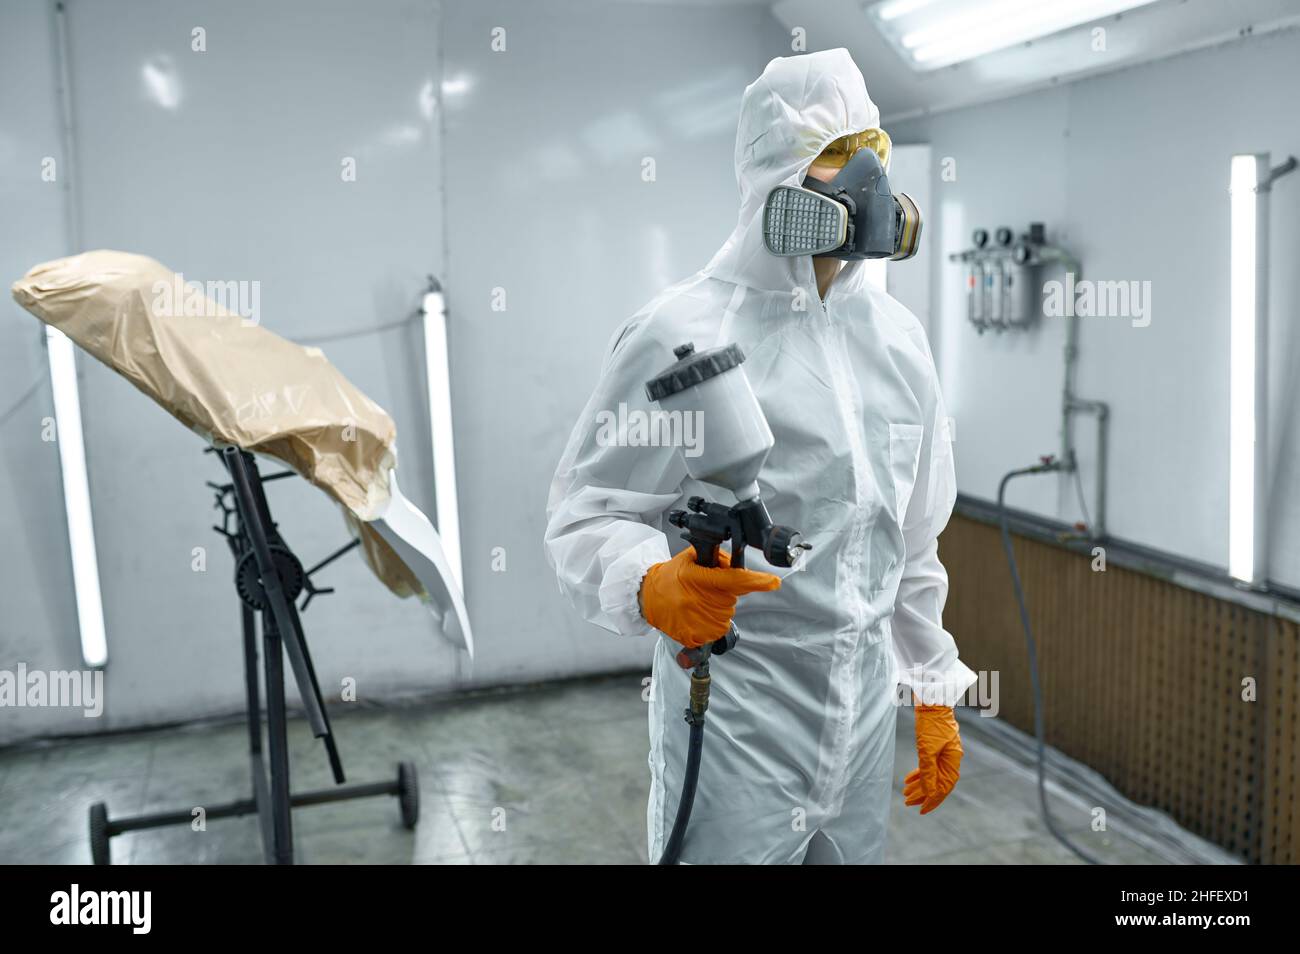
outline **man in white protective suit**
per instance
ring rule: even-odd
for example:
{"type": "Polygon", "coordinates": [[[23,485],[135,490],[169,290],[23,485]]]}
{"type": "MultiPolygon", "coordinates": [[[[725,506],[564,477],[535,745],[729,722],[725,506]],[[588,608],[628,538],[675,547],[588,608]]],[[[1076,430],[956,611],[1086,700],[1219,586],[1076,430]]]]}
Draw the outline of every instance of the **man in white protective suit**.
{"type": "Polygon", "coordinates": [[[649,859],[658,861],[677,806],[686,761],[688,675],[673,660],[681,645],[696,646],[723,634],[734,617],[742,642],[713,665],[707,733],[694,808],[680,856],[685,863],[873,863],[883,859],[891,794],[897,700],[916,704],[918,770],[907,776],[903,798],[927,814],[956,784],[962,748],[951,708],[975,680],[941,622],[948,580],[937,554],[937,540],[956,501],[951,436],[925,331],[909,310],[868,282],[861,261],[774,255],[763,241],[763,209],[773,188],[833,179],[844,143],[868,142],[887,166],[888,141],[858,69],[845,49],[773,60],[743,95],[734,156],[742,204],[736,229],[704,270],[662,292],[614,333],[597,387],[572,433],[551,487],[546,545],[562,590],[589,621],[624,636],[657,638],[650,704],[649,859]],[[718,490],[688,478],[679,450],[661,446],[609,446],[597,424],[600,411],[651,410],[644,385],[673,361],[673,349],[688,341],[704,349],[735,342],[776,441],[759,480],[773,522],[798,528],[812,547],[795,571],[777,569],[755,556],[746,569],[700,567],[665,517],[694,494],[716,499],[718,490]]]}

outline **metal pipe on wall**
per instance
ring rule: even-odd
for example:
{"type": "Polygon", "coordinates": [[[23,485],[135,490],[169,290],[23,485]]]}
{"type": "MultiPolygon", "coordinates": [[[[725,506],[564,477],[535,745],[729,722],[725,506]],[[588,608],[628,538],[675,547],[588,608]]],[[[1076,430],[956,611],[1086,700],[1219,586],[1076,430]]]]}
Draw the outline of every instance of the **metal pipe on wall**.
{"type": "MultiPolygon", "coordinates": [[[[1089,413],[1097,415],[1098,429],[1097,484],[1095,498],[1096,512],[1088,522],[1088,534],[1095,541],[1105,536],[1106,520],[1106,475],[1108,448],[1109,405],[1105,402],[1080,398],[1076,390],[1077,369],[1079,352],[1079,320],[1074,311],[1072,293],[1067,297],[1065,317],[1068,323],[1064,353],[1064,374],[1063,378],[1061,438],[1063,470],[1079,480],[1077,452],[1074,440],[1073,421],[1075,414],[1089,413]]],[[[1072,280],[1067,286],[1072,291],[1083,274],[1081,263],[1067,252],[1054,246],[1042,246],[1037,252],[1042,263],[1055,262],[1064,266],[1072,280]]],[[[1080,486],[1080,501],[1082,505],[1082,492],[1080,486]]]]}

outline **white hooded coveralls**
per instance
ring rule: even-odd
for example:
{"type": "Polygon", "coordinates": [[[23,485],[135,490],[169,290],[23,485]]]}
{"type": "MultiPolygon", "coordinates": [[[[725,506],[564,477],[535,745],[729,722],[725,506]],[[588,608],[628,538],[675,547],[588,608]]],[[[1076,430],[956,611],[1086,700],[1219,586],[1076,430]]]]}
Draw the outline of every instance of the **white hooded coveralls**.
{"type": "Polygon", "coordinates": [[[843,49],[773,60],[743,95],[734,157],[742,201],[738,225],[704,270],[661,293],[616,331],[594,393],[573,431],[550,489],[546,546],[562,589],[589,621],[624,635],[657,637],[650,702],[649,859],[658,860],[676,812],[689,735],[684,722],[690,676],[673,661],[678,645],[649,626],[639,612],[638,593],[646,569],[686,546],[666,517],[692,494],[731,503],[724,491],[689,479],[678,448],[611,439],[598,424],[601,411],[651,411],[643,384],[673,362],[672,348],[689,340],[699,350],[736,341],[747,357],[743,365],[776,439],[759,483],[773,522],[795,527],[813,547],[796,571],[773,569],[752,549],[746,565],[784,577],[780,590],[741,597],[735,619],[742,639],[735,650],[715,660],[698,792],[681,856],[688,863],[788,863],[802,861],[816,835],[819,860],[859,863],[882,861],[892,785],[896,698],[910,687],[934,703],[953,704],[975,679],[940,620],[948,583],[936,546],[956,498],[950,433],[924,329],[904,307],[868,283],[859,263],[846,263],[821,302],[810,257],[780,258],[765,251],[761,231],[763,203],[773,186],[801,184],[813,159],[835,138],[877,127],[880,116],[851,57],[843,49]]]}

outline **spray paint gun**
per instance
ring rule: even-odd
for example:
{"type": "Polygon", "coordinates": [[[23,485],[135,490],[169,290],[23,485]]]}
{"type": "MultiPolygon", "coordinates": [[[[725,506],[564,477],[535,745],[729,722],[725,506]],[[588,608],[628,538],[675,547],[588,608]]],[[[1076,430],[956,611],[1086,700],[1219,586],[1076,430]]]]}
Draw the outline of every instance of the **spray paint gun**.
{"type": "MultiPolygon", "coordinates": [[[[668,412],[700,415],[703,438],[699,456],[682,455],[691,477],[733,492],[739,502],[730,507],[695,496],[689,499],[686,510],[671,510],[668,522],[684,531],[680,536],[694,547],[699,565],[718,566],[718,550],[725,541],[731,543],[730,566],[740,569],[745,567],[745,548],[751,546],[761,551],[770,566],[794,567],[803,551],[811,548],[793,528],[773,524],[760,495],[757,477],[775,441],[742,367],[744,356],[738,345],[733,344],[697,353],[692,342],[673,349],[678,361],[646,384],[647,395],[668,412]]],[[[676,661],[684,668],[691,668],[734,647],[739,637],[734,625],[729,633],[709,646],[679,651],[676,661]]]]}
{"type": "MultiPolygon", "coordinates": [[[[812,545],[802,542],[799,532],[785,526],[773,524],[761,499],[757,497],[741,501],[731,508],[695,495],[688,500],[688,511],[674,510],[669,513],[669,523],[684,530],[680,536],[694,546],[699,566],[718,566],[717,552],[722,543],[729,541],[732,545],[730,566],[739,569],[745,568],[745,546],[752,546],[761,550],[769,564],[780,567],[793,567],[803,550],[810,549],[812,545]]],[[[733,624],[729,633],[709,646],[696,649],[682,649],[677,656],[678,665],[689,669],[698,664],[705,655],[720,655],[734,647],[739,637],[733,624]]]]}
{"type": "MultiPolygon", "coordinates": [[[[694,548],[698,565],[717,566],[720,546],[730,542],[730,566],[744,569],[746,547],[758,548],[771,566],[795,567],[804,550],[812,549],[795,529],[773,524],[762,500],[757,478],[775,440],[741,364],[745,358],[738,345],[732,344],[696,353],[692,342],[673,349],[677,361],[645,385],[648,398],[670,413],[693,415],[703,424],[698,455],[682,454],[688,474],[695,479],[731,491],[738,501],[733,507],[694,496],[688,500],[687,509],[670,511],[669,521],[694,548]]],[[[733,623],[726,636],[696,649],[682,649],[675,658],[680,667],[692,670],[689,706],[684,714],[691,730],[686,769],[676,818],[659,864],[676,864],[691,811],[698,777],[710,683],[709,658],[734,648],[740,637],[733,623]]]]}

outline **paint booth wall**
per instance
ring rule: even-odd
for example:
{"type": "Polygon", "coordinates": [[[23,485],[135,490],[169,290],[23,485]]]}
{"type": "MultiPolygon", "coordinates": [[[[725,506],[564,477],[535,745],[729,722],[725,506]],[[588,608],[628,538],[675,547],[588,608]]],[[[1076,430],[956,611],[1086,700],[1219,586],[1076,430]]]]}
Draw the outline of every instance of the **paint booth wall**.
{"type": "MultiPolygon", "coordinates": [[[[1150,325],[1119,318],[1081,319],[1078,392],[1111,403],[1108,529],[1113,535],[1222,567],[1227,563],[1229,441],[1229,162],[1234,153],[1271,151],[1275,164],[1300,152],[1300,120],[1292,93],[1300,84],[1300,32],[1290,31],[1245,40],[986,105],[890,124],[896,142],[930,142],[933,159],[932,193],[934,345],[950,412],[956,421],[956,459],[960,491],[993,500],[1002,474],[1058,450],[1065,331],[1063,319],[1047,320],[1031,331],[980,335],[966,319],[963,269],[946,255],[969,246],[972,229],[1007,225],[1021,232],[1034,220],[1046,223],[1048,238],[1081,258],[1084,278],[1151,282],[1150,325]],[[945,160],[957,177],[944,179],[945,160]]],[[[1269,355],[1272,488],[1268,526],[1273,580],[1300,586],[1300,500],[1294,489],[1300,476],[1300,287],[1300,173],[1278,181],[1272,193],[1269,355]]],[[[1065,521],[1082,518],[1074,487],[1064,478],[1042,477],[1013,484],[1011,505],[1065,521]]],[[[1091,504],[1096,478],[1095,429],[1086,416],[1077,426],[1084,484],[1091,504]]]]}
{"type": "MultiPolygon", "coordinates": [[[[393,599],[352,554],[320,575],[337,593],[319,598],[303,617],[322,684],[332,697],[345,677],[356,678],[361,701],[623,668],[649,659],[649,644],[622,642],[582,622],[560,596],[542,550],[547,484],[613,328],[657,289],[699,267],[728,233],[736,215],[732,152],[739,92],[783,42],[780,30],[762,8],[682,9],[668,19],[659,4],[581,2],[441,4],[427,0],[196,3],[147,0],[67,3],[75,157],[63,154],[52,4],[23,0],[0,8],[0,220],[0,272],[8,285],[34,264],[69,253],[67,175],[82,248],[112,247],[151,255],[191,280],[259,281],[262,324],[291,339],[314,344],[396,419],[403,491],[431,515],[435,506],[418,306],[429,273],[446,284],[466,592],[481,651],[472,665],[438,640],[422,606],[393,599]],[[58,180],[42,181],[43,158],[58,160],[58,180]],[[356,159],[356,181],[342,181],[342,162],[356,159]],[[206,52],[191,49],[194,28],[205,30],[206,52]]],[[[202,443],[104,366],[80,360],[81,402],[110,653],[103,719],[61,709],[5,710],[0,743],[49,734],[111,730],[237,711],[243,704],[236,595],[206,481],[222,474],[202,443]]],[[[0,521],[9,544],[0,552],[0,670],[81,668],[57,447],[40,436],[53,405],[40,325],[6,296],[0,304],[0,521]]],[[[267,488],[282,533],[309,566],[349,539],[335,505],[296,479],[267,488]]]]}

